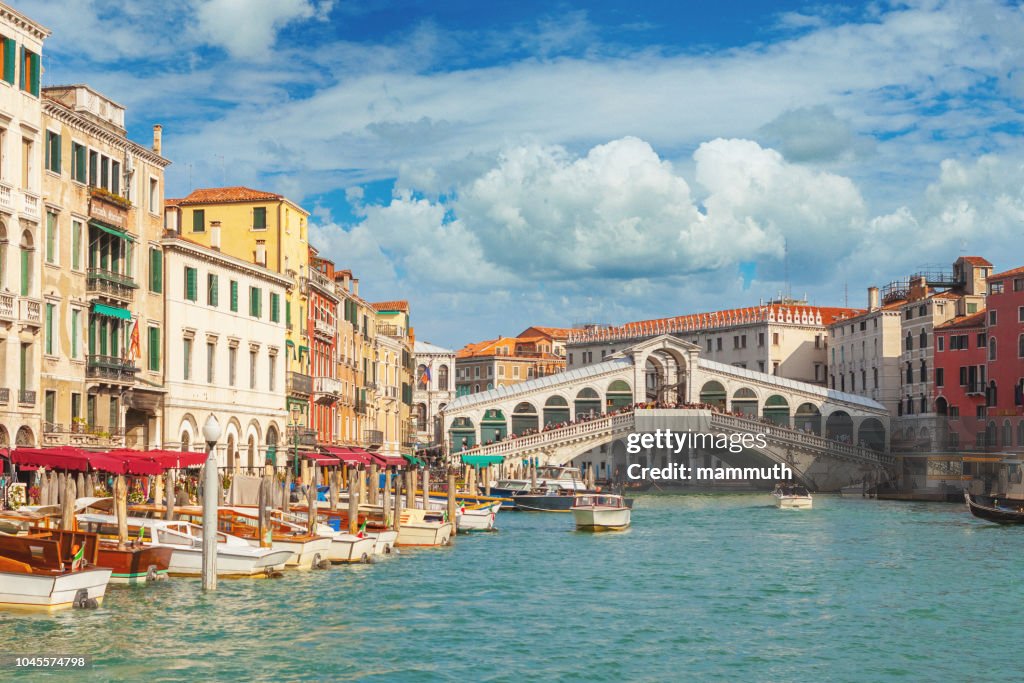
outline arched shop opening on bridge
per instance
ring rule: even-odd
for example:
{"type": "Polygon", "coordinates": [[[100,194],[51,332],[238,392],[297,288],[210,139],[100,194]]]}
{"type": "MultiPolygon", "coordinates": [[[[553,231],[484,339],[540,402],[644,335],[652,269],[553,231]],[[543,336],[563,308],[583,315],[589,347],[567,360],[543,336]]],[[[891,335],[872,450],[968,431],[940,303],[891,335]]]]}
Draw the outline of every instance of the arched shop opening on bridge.
{"type": "Polygon", "coordinates": [[[723,385],[716,381],[708,381],[703,386],[699,395],[699,402],[710,405],[724,411],[726,408],[726,391],[723,385]]]}
{"type": "Polygon", "coordinates": [[[758,417],[758,402],[756,394],[751,388],[744,387],[739,389],[733,394],[732,407],[733,412],[740,413],[747,417],[754,418],[758,417]]]}
{"type": "Polygon", "coordinates": [[[633,404],[633,394],[630,386],[625,380],[616,380],[610,384],[606,393],[606,411],[610,411],[633,404]]]}
{"type": "Polygon", "coordinates": [[[553,395],[546,400],[543,412],[544,427],[569,421],[570,419],[570,412],[567,400],[563,397],[558,395],[553,395]]]}
{"type": "Polygon", "coordinates": [[[854,436],[853,431],[853,421],[850,415],[844,411],[839,410],[830,414],[826,421],[826,432],[825,436],[830,439],[847,443],[853,443],[854,436]]]}
{"type": "Polygon", "coordinates": [[[522,434],[527,431],[539,429],[539,418],[536,407],[531,402],[521,402],[513,409],[511,431],[515,434],[522,434]]]}
{"type": "Polygon", "coordinates": [[[506,437],[508,433],[508,426],[506,418],[503,412],[499,409],[488,409],[481,421],[481,439],[483,443],[498,441],[506,437]]]}
{"type": "Polygon", "coordinates": [[[452,448],[456,452],[465,449],[474,447],[477,443],[476,432],[475,427],[471,419],[467,417],[459,417],[454,419],[449,432],[452,448]]]}
{"type": "Polygon", "coordinates": [[[776,424],[789,427],[790,421],[790,414],[789,405],[785,398],[777,394],[771,396],[766,400],[763,413],[764,418],[776,424]]]}
{"type": "Polygon", "coordinates": [[[821,436],[821,414],[819,409],[816,405],[809,403],[803,403],[798,407],[794,417],[794,428],[806,432],[821,436]]]}
{"type": "Polygon", "coordinates": [[[580,390],[577,395],[574,404],[574,414],[577,418],[600,414],[602,410],[600,397],[596,390],[587,387],[580,390]]]}

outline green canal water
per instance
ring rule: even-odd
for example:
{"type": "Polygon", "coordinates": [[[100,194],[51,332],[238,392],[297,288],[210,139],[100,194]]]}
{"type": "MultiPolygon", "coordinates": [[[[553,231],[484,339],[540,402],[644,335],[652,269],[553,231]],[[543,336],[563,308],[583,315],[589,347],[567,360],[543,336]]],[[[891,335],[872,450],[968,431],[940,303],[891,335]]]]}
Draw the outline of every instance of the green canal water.
{"type": "MultiPolygon", "coordinates": [[[[960,505],[899,503],[817,496],[812,511],[779,511],[766,495],[639,495],[630,531],[597,535],[573,532],[571,516],[502,512],[499,533],[459,537],[452,548],[410,551],[376,564],[286,575],[276,580],[222,582],[216,594],[203,595],[196,580],[173,579],[151,588],[111,588],[104,608],[49,616],[0,614],[0,650],[8,655],[87,654],[94,659],[89,671],[51,676],[76,680],[177,681],[247,680],[516,681],[726,680],[731,681],[1005,681],[1021,677],[1019,616],[1024,594],[1019,569],[1024,530],[976,522],[960,505]]],[[[21,679],[45,678],[35,671],[21,679]]]]}

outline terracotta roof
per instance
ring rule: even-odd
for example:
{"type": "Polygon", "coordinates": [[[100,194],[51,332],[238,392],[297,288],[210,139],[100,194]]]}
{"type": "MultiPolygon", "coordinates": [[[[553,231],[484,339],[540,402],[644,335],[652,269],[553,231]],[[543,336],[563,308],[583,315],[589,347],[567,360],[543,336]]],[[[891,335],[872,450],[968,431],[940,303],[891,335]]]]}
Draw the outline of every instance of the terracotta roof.
{"type": "Polygon", "coordinates": [[[799,322],[807,317],[815,322],[820,314],[822,325],[828,325],[840,320],[852,318],[863,313],[863,309],[801,305],[769,304],[771,305],[758,306],[626,323],[618,328],[612,328],[612,332],[621,331],[645,333],[645,330],[657,334],[662,327],[670,327],[678,329],[699,329],[767,320],[772,317],[778,322],[785,322],[787,317],[792,321],[799,322]]]}
{"type": "Polygon", "coordinates": [[[984,327],[986,311],[983,309],[976,313],[968,315],[955,317],[953,319],[935,327],[936,330],[984,327]]]}
{"type": "Polygon", "coordinates": [[[990,276],[986,279],[989,281],[995,280],[1011,276],[1024,275],[1024,266],[1016,268],[996,274],[990,276]]]}
{"type": "Polygon", "coordinates": [[[531,331],[535,331],[552,338],[562,340],[567,339],[574,330],[571,328],[545,327],[543,326],[531,326],[519,334],[521,338],[531,331]]]}
{"type": "Polygon", "coordinates": [[[992,267],[993,264],[983,257],[977,256],[964,256],[958,259],[975,266],[983,266],[992,267]]]}
{"type": "Polygon", "coordinates": [[[165,206],[178,206],[184,200],[181,198],[165,198],[164,202],[165,206]]]}
{"type": "Polygon", "coordinates": [[[241,202],[267,200],[279,200],[284,198],[282,195],[240,186],[209,188],[198,188],[182,199],[178,200],[179,205],[241,202]]]}
{"type": "Polygon", "coordinates": [[[389,301],[372,303],[371,306],[378,311],[396,311],[409,312],[409,307],[408,302],[404,300],[398,300],[394,301],[389,301]]]}

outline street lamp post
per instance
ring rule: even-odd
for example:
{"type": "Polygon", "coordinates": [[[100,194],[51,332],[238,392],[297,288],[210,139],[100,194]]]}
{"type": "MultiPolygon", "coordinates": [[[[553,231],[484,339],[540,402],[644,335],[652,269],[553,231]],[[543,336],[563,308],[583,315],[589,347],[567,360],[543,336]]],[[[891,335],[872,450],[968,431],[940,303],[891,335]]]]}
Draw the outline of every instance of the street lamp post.
{"type": "Polygon", "coordinates": [[[203,498],[202,580],[203,591],[212,591],[216,589],[217,581],[217,544],[218,486],[219,486],[215,448],[221,434],[221,427],[215,416],[211,414],[201,429],[207,446],[203,498]]]}
{"type": "Polygon", "coordinates": [[[302,406],[293,402],[291,407],[292,421],[293,461],[293,472],[296,477],[299,476],[300,471],[299,464],[299,431],[301,424],[302,406]]]}

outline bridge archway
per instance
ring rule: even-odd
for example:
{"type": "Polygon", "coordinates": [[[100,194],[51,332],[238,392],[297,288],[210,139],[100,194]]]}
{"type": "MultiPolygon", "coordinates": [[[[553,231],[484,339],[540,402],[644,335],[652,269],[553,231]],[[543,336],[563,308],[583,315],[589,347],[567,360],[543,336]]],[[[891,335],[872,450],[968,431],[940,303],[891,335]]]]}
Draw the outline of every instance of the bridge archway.
{"type": "Polygon", "coordinates": [[[852,418],[848,413],[842,410],[837,410],[829,415],[826,421],[826,438],[846,443],[853,443],[854,435],[854,427],[852,418]]]}
{"type": "Polygon", "coordinates": [[[602,409],[600,397],[596,390],[589,387],[585,387],[578,392],[574,404],[574,410],[573,414],[575,418],[585,415],[597,415],[601,413],[602,409]]]}
{"type": "Polygon", "coordinates": [[[817,406],[811,403],[802,403],[797,409],[794,418],[794,428],[798,430],[812,433],[820,436],[822,432],[821,412],[817,406]]]}
{"type": "Polygon", "coordinates": [[[741,413],[747,417],[754,418],[758,418],[758,401],[756,393],[751,389],[747,387],[741,387],[734,392],[732,399],[732,411],[741,413]]]}
{"type": "Polygon", "coordinates": [[[519,403],[513,410],[511,421],[511,431],[515,434],[520,435],[529,430],[535,430],[539,429],[537,408],[531,403],[523,401],[519,403]]]}
{"type": "Polygon", "coordinates": [[[880,420],[872,417],[862,421],[858,429],[858,435],[857,444],[881,452],[885,451],[886,433],[885,428],[880,420]]]}
{"type": "Polygon", "coordinates": [[[614,380],[608,387],[606,392],[605,407],[607,412],[621,407],[628,406],[634,403],[632,389],[627,381],[621,380],[614,380]]]}
{"type": "Polygon", "coordinates": [[[663,346],[649,349],[642,355],[647,381],[647,396],[656,400],[671,403],[682,403],[687,401],[687,374],[688,366],[686,355],[677,348],[670,346],[663,346]]]}
{"type": "Polygon", "coordinates": [[[457,417],[453,421],[449,431],[453,452],[459,452],[477,445],[476,429],[471,419],[467,417],[457,417]]]}
{"type": "Polygon", "coordinates": [[[725,388],[720,382],[712,380],[705,383],[700,391],[698,402],[714,406],[723,411],[727,409],[727,394],[725,388]]]}
{"type": "Polygon", "coordinates": [[[508,433],[508,426],[506,418],[503,412],[499,409],[487,409],[481,422],[481,433],[480,438],[483,443],[494,442],[504,439],[508,433]]]}
{"type": "Polygon", "coordinates": [[[568,401],[563,396],[557,395],[552,395],[546,400],[543,411],[543,422],[545,427],[551,425],[570,421],[570,411],[568,401]]]}
{"type": "Polygon", "coordinates": [[[779,425],[788,427],[790,423],[790,411],[788,402],[783,396],[776,394],[768,397],[765,403],[763,413],[764,418],[779,425]]]}

